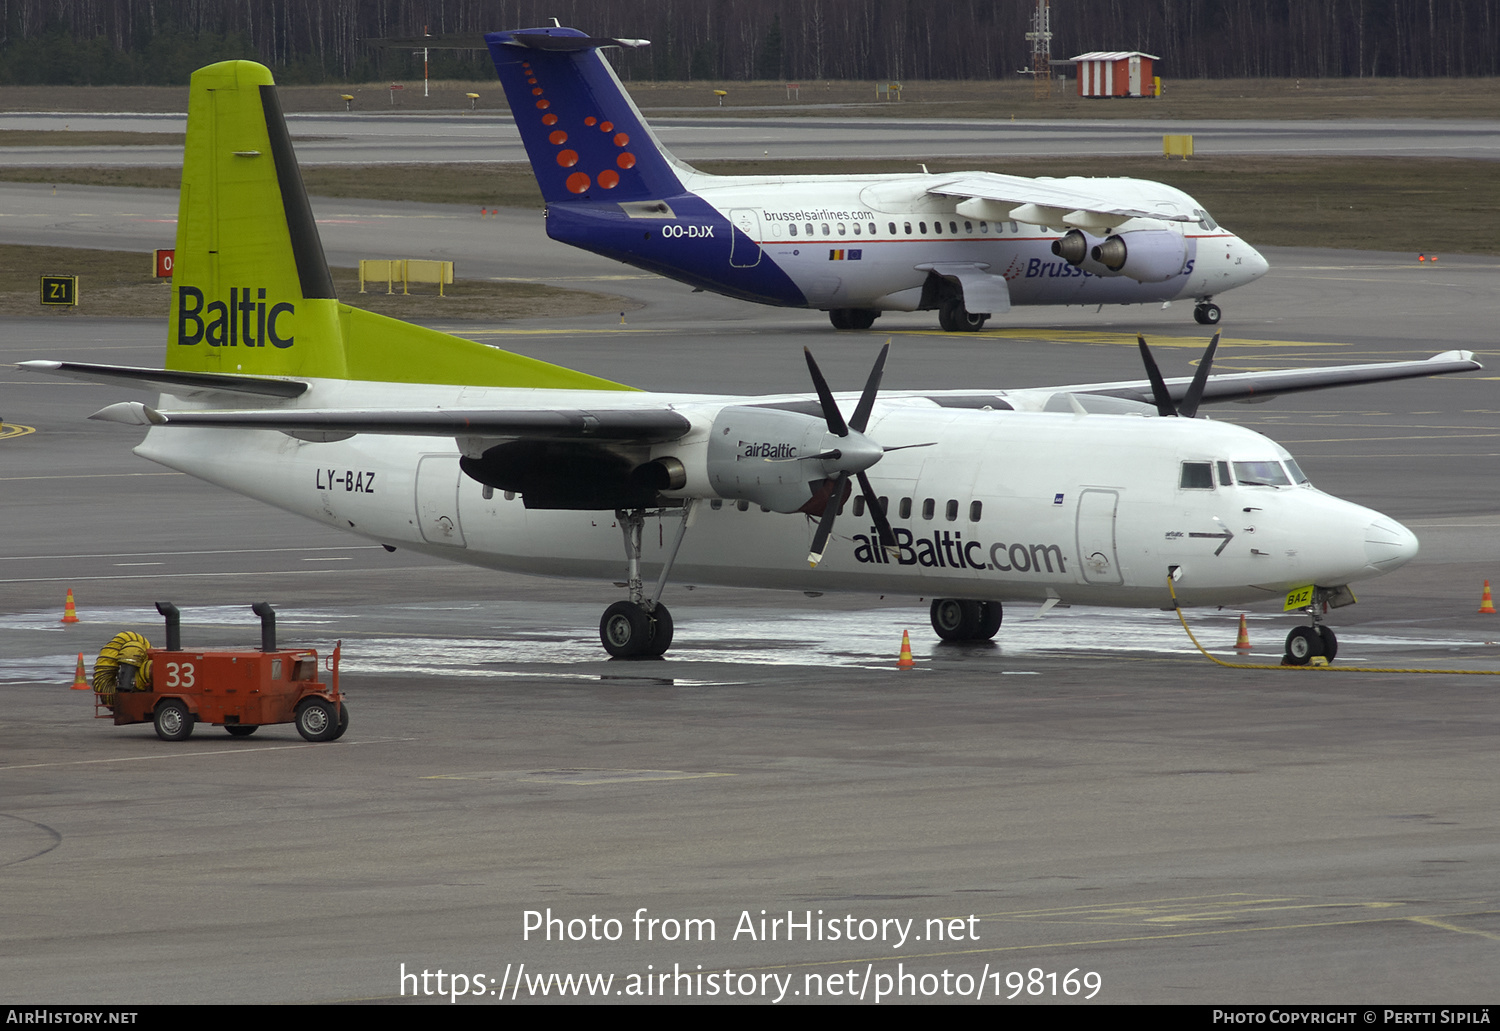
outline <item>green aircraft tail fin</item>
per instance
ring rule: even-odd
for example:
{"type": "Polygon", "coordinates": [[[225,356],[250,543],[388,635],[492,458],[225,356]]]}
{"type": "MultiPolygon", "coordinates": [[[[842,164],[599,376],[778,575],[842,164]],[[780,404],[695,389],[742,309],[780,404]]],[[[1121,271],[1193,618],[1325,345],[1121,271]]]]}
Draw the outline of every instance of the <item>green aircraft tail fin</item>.
{"type": "Polygon", "coordinates": [[[178,371],[536,388],[631,389],[622,385],[346,306],[338,301],[271,74],[262,64],[233,60],[201,69],[192,75],[165,368],[178,371]]]}

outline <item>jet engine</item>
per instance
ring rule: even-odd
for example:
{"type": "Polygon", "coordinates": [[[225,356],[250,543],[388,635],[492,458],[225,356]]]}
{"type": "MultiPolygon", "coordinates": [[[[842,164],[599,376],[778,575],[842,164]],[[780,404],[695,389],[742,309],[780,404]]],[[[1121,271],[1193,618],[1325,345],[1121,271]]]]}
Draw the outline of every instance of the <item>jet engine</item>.
{"type": "Polygon", "coordinates": [[[1071,265],[1094,275],[1109,277],[1121,274],[1117,271],[1109,269],[1091,255],[1105,242],[1105,238],[1074,228],[1051,243],[1051,252],[1071,265]]]}
{"type": "Polygon", "coordinates": [[[1143,283],[1166,281],[1180,274],[1187,259],[1187,240],[1179,233],[1168,230],[1137,230],[1112,235],[1090,250],[1090,257],[1109,271],[1105,274],[1123,275],[1143,283]]]}

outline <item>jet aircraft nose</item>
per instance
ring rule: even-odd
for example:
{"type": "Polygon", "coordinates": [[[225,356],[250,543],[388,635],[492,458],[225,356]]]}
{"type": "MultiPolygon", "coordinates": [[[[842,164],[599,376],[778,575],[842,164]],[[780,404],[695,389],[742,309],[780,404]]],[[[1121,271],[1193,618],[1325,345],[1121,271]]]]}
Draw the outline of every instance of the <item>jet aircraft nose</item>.
{"type": "Polygon", "coordinates": [[[1240,259],[1239,272],[1244,283],[1252,282],[1264,276],[1269,270],[1269,263],[1257,250],[1240,240],[1238,247],[1243,251],[1243,255],[1237,255],[1240,259]]]}
{"type": "Polygon", "coordinates": [[[1418,539],[1408,528],[1393,520],[1382,517],[1369,523],[1364,530],[1364,545],[1367,562],[1371,568],[1383,573],[1399,568],[1417,555],[1419,548],[1418,539]]]}

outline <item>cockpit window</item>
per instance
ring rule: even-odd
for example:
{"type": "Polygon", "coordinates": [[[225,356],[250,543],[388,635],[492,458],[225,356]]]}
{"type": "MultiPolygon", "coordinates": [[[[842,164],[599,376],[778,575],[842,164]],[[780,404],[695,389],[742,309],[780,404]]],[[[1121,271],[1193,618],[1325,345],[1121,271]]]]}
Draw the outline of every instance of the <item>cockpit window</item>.
{"type": "Polygon", "coordinates": [[[1290,486],[1291,482],[1279,462],[1273,461],[1257,461],[1253,462],[1233,462],[1234,476],[1240,485],[1251,486],[1290,486]]]}
{"type": "Polygon", "coordinates": [[[1217,468],[1220,486],[1232,486],[1234,481],[1231,476],[1230,465],[1227,461],[1221,460],[1217,462],[1217,468]]]}
{"type": "Polygon", "coordinates": [[[1297,484],[1303,484],[1310,483],[1310,480],[1300,468],[1295,459],[1288,457],[1284,461],[1287,470],[1291,475],[1293,482],[1297,484]]]}
{"type": "Polygon", "coordinates": [[[1202,209],[1194,209],[1194,213],[1203,227],[1211,231],[1216,230],[1218,227],[1216,223],[1208,213],[1202,209]]]}
{"type": "Polygon", "coordinates": [[[1184,461],[1181,467],[1180,487],[1186,489],[1205,489],[1212,490],[1214,486],[1211,462],[1204,462],[1184,461]]]}

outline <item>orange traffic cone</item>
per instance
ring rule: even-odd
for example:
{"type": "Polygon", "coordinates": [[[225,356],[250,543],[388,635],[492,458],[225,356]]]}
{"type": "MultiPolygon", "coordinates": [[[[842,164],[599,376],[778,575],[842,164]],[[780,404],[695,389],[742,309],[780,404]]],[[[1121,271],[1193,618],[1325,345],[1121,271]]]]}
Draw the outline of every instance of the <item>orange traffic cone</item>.
{"type": "Polygon", "coordinates": [[[66,594],[64,614],[61,619],[61,623],[75,623],[79,621],[76,611],[73,594],[70,587],[66,594]]]}
{"type": "Polygon", "coordinates": [[[1491,592],[1490,581],[1485,579],[1480,608],[1477,613],[1484,614],[1494,614],[1496,613],[1491,592]]]}
{"type": "Polygon", "coordinates": [[[92,690],[92,687],[86,678],[83,655],[80,651],[78,655],[74,681],[71,686],[70,690],[92,690]]]}
{"type": "Polygon", "coordinates": [[[1252,648],[1249,641],[1245,614],[1241,613],[1239,619],[1238,636],[1234,648],[1241,651],[1248,651],[1252,648]]]}
{"type": "Polygon", "coordinates": [[[909,633],[903,629],[903,636],[898,664],[898,668],[905,669],[914,668],[915,665],[912,654],[909,639],[909,633]]]}

